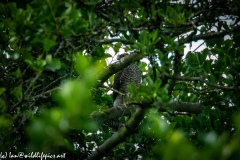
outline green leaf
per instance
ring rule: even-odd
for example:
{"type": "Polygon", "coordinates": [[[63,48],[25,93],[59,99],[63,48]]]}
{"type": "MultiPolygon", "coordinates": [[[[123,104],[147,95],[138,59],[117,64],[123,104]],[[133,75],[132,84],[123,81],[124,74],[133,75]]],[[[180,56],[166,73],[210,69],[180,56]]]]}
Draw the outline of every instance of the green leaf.
{"type": "Polygon", "coordinates": [[[228,40],[224,41],[224,49],[226,52],[227,54],[228,52],[232,47],[233,43],[233,41],[232,40],[228,40]]]}
{"type": "Polygon", "coordinates": [[[46,61],[47,63],[51,63],[52,61],[52,55],[50,54],[46,56],[46,61]]]}
{"type": "Polygon", "coordinates": [[[202,53],[201,58],[202,64],[205,60],[206,62],[206,59],[209,54],[209,50],[208,49],[204,49],[202,53]]]}
{"type": "Polygon", "coordinates": [[[157,38],[159,37],[158,32],[158,30],[154,30],[154,32],[152,34],[152,43],[155,43],[153,44],[157,43],[158,39],[157,38]]]}
{"type": "Polygon", "coordinates": [[[120,47],[121,49],[122,44],[123,43],[117,42],[119,43],[114,44],[113,48],[116,54],[117,52],[118,54],[120,47]]]}
{"type": "Polygon", "coordinates": [[[1,87],[0,90],[0,96],[5,92],[6,88],[1,87]]]}
{"type": "Polygon", "coordinates": [[[208,39],[205,41],[207,46],[212,47],[215,45],[219,46],[220,47],[224,40],[222,39],[224,38],[210,38],[212,39],[208,39]]]}
{"type": "Polygon", "coordinates": [[[169,23],[178,24],[183,24],[186,20],[184,15],[184,11],[183,13],[182,10],[180,6],[176,6],[175,8],[170,7],[172,6],[167,6],[166,12],[167,16],[167,21],[171,22],[169,23]]]}
{"type": "Polygon", "coordinates": [[[19,77],[21,76],[21,71],[19,67],[15,72],[12,72],[13,75],[18,78],[19,77]]]}
{"type": "Polygon", "coordinates": [[[61,63],[59,59],[53,58],[51,62],[50,62],[46,65],[46,69],[47,69],[54,72],[59,69],[61,68],[61,63]]]}
{"type": "Polygon", "coordinates": [[[33,64],[33,62],[29,59],[25,59],[24,61],[30,66],[34,65],[33,64]]]}
{"type": "Polygon", "coordinates": [[[203,65],[203,69],[208,73],[211,73],[212,65],[211,65],[213,60],[206,60],[203,65]]]}
{"type": "Polygon", "coordinates": [[[140,33],[139,38],[140,41],[143,45],[148,46],[150,43],[150,37],[148,32],[144,30],[140,33]]]}
{"type": "Polygon", "coordinates": [[[136,85],[134,84],[136,83],[131,83],[126,87],[128,87],[129,93],[133,94],[134,98],[137,94],[139,92],[136,90],[138,90],[136,85]]]}
{"type": "Polygon", "coordinates": [[[121,22],[119,18],[113,18],[112,21],[117,24],[118,23],[120,23],[121,22]]]}
{"type": "Polygon", "coordinates": [[[53,39],[45,38],[43,41],[43,46],[46,52],[50,52],[49,51],[53,46],[55,46],[56,42],[56,36],[54,36],[53,39]]]}
{"type": "Polygon", "coordinates": [[[175,91],[173,91],[172,94],[175,98],[179,95],[179,90],[175,91]]]}
{"type": "Polygon", "coordinates": [[[14,95],[19,101],[22,97],[22,92],[23,94],[22,90],[22,86],[18,86],[15,90],[14,95]]]}
{"type": "Polygon", "coordinates": [[[215,77],[213,75],[209,75],[208,78],[211,83],[215,83],[215,77]]]}

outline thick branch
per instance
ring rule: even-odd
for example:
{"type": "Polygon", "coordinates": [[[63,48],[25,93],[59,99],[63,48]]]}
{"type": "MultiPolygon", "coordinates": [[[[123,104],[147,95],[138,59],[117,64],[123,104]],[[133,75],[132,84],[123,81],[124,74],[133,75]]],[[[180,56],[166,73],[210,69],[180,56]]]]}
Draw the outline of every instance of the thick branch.
{"type": "MultiPolygon", "coordinates": [[[[134,133],[135,128],[139,125],[140,122],[143,118],[144,114],[144,110],[140,108],[137,108],[135,112],[127,122],[124,127],[122,127],[119,131],[115,133],[101,145],[95,150],[97,151],[93,151],[91,155],[88,156],[88,159],[91,160],[99,159],[103,158],[106,154],[119,144],[125,141],[125,139],[129,136],[134,133]]],[[[113,107],[116,108],[118,107],[113,107]]]]}
{"type": "Polygon", "coordinates": [[[120,70],[132,63],[139,60],[147,55],[148,54],[140,53],[131,53],[131,54],[123,58],[123,60],[121,60],[115,63],[109,65],[98,75],[97,79],[98,79],[100,84],[96,85],[98,86],[101,86],[105,81],[115,73],[120,70]]]}
{"type": "MultiPolygon", "coordinates": [[[[164,112],[170,110],[181,112],[186,112],[196,114],[202,113],[201,112],[204,107],[201,104],[197,103],[195,103],[174,101],[173,102],[166,104],[159,102],[153,103],[155,104],[153,105],[159,109],[159,111],[164,112]]],[[[119,107],[114,107],[107,109],[102,112],[95,111],[91,114],[91,118],[97,121],[98,122],[102,122],[117,118],[121,116],[123,116],[130,115],[132,110],[136,110],[137,107],[133,106],[128,106],[130,107],[125,108],[125,106],[117,106],[119,107]]],[[[149,106],[151,105],[146,105],[149,106]]]]}
{"type": "Polygon", "coordinates": [[[98,122],[104,121],[108,121],[108,120],[117,118],[124,115],[124,116],[129,115],[132,113],[130,112],[132,109],[136,109],[136,107],[132,106],[127,107],[127,108],[124,106],[120,106],[116,107],[113,107],[105,110],[101,112],[97,111],[92,112],[90,116],[92,116],[90,117],[98,122]]]}
{"type": "Polygon", "coordinates": [[[183,102],[177,101],[175,101],[168,104],[165,104],[161,102],[159,102],[155,103],[155,106],[157,106],[159,111],[161,112],[166,111],[170,109],[174,111],[181,112],[186,112],[190,113],[197,114],[201,113],[204,107],[203,105],[202,107],[202,105],[198,103],[183,102]]]}
{"type": "MultiPolygon", "coordinates": [[[[99,122],[101,121],[105,121],[119,117],[119,116],[128,115],[130,114],[132,109],[135,109],[135,112],[123,127],[121,127],[119,131],[115,133],[101,145],[95,150],[97,151],[93,151],[91,155],[89,155],[88,159],[100,159],[104,157],[107,153],[119,144],[125,141],[125,139],[129,136],[134,133],[135,128],[139,125],[144,116],[144,109],[137,107],[132,106],[127,108],[126,110],[124,106],[122,106],[117,107],[113,107],[109,109],[108,109],[101,113],[99,112],[92,112],[91,117],[99,122]]],[[[154,106],[156,106],[160,112],[171,110],[177,111],[180,112],[187,112],[197,114],[201,113],[204,107],[200,104],[196,103],[182,102],[175,101],[173,102],[168,104],[164,104],[160,102],[155,103],[154,106]]],[[[139,105],[142,106],[144,105],[139,105]]]]}

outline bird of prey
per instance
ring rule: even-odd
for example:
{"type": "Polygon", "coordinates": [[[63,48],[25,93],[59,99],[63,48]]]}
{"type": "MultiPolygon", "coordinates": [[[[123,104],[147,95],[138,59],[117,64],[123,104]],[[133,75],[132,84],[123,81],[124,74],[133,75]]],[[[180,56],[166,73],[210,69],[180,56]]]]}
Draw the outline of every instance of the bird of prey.
{"type": "MultiPolygon", "coordinates": [[[[138,88],[141,82],[142,74],[142,72],[141,71],[136,64],[130,64],[130,65],[121,70],[116,73],[114,77],[113,88],[114,89],[124,94],[124,96],[119,94],[115,92],[113,92],[113,106],[116,107],[120,105],[122,105],[126,106],[124,99],[124,98],[127,94],[128,90],[127,87],[131,82],[135,83],[138,88]]],[[[118,55],[117,59],[119,60],[129,54],[125,53],[123,54],[118,55]]]]}
{"type": "MultiPolygon", "coordinates": [[[[122,105],[126,107],[125,100],[124,102],[124,97],[126,97],[128,91],[127,87],[131,82],[135,83],[138,88],[141,82],[142,74],[142,72],[141,71],[136,64],[130,64],[130,65],[121,70],[116,73],[114,77],[113,88],[114,89],[124,94],[125,95],[120,95],[119,93],[115,92],[113,92],[113,106],[116,107],[122,105]]],[[[112,119],[111,123],[111,127],[113,131],[114,132],[118,131],[119,127],[120,129],[121,124],[120,124],[118,119],[112,119]]],[[[119,60],[128,55],[129,54],[126,53],[118,55],[117,60],[119,60]]]]}

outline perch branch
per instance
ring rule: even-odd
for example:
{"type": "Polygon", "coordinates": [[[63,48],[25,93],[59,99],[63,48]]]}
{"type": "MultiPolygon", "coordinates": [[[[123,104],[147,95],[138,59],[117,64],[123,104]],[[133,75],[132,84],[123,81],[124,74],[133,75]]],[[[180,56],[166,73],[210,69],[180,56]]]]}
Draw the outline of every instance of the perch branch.
{"type": "Polygon", "coordinates": [[[167,104],[161,103],[163,102],[158,102],[154,104],[154,105],[159,108],[157,109],[161,112],[163,112],[169,110],[169,109],[174,111],[181,112],[186,112],[190,113],[197,114],[201,113],[204,108],[205,107],[198,103],[182,102],[178,101],[174,101],[172,102],[167,104]]]}
{"type": "Polygon", "coordinates": [[[146,54],[148,53],[138,53],[134,52],[136,53],[131,53],[131,54],[125,57],[124,58],[124,59],[109,65],[99,74],[97,78],[98,80],[98,84],[95,86],[99,87],[102,86],[103,83],[110,77],[115,73],[120,70],[132,63],[139,60],[144,57],[148,55],[150,53],[146,54]]]}
{"type": "MultiPolygon", "coordinates": [[[[115,133],[101,145],[94,151],[89,155],[87,159],[92,160],[99,159],[103,158],[106,154],[119,144],[125,141],[126,138],[133,134],[135,129],[139,124],[143,118],[144,114],[144,109],[138,108],[137,108],[133,115],[131,117],[126,123],[119,131],[115,133]]],[[[115,108],[117,108],[116,106],[115,108]]]]}
{"type": "MultiPolygon", "coordinates": [[[[186,112],[196,114],[200,114],[204,107],[200,104],[199,103],[181,102],[177,101],[173,101],[173,102],[166,104],[159,102],[154,103],[154,106],[161,112],[165,112],[169,110],[171,110],[181,112],[186,112]]],[[[99,122],[107,121],[111,119],[115,119],[121,116],[123,116],[130,115],[132,110],[136,110],[137,107],[131,104],[133,104],[132,102],[127,108],[124,106],[113,107],[105,110],[101,112],[97,111],[92,112],[91,117],[93,119],[99,122]]],[[[145,108],[150,108],[151,104],[147,103],[143,104],[138,104],[138,106],[148,106],[145,108]]]]}

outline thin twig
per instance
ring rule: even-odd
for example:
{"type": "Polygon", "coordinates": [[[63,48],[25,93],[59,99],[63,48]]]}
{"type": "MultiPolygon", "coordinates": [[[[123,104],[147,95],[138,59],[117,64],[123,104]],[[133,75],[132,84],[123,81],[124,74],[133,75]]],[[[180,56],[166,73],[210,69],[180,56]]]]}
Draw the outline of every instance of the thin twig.
{"type": "Polygon", "coordinates": [[[59,46],[58,48],[53,55],[55,57],[59,51],[63,48],[64,41],[62,41],[59,46]]]}
{"type": "Polygon", "coordinates": [[[123,96],[125,95],[125,94],[119,91],[104,85],[101,86],[107,89],[111,90],[123,96]]]}
{"type": "Polygon", "coordinates": [[[21,103],[22,103],[23,99],[24,101],[23,95],[20,100],[18,102],[11,106],[9,110],[11,111],[17,106],[21,103]]]}
{"type": "Polygon", "coordinates": [[[105,39],[101,40],[95,39],[90,39],[98,43],[105,44],[107,44],[115,42],[120,42],[124,44],[134,44],[134,42],[124,39],[118,39],[115,38],[111,39],[105,39]]]}
{"type": "MultiPolygon", "coordinates": [[[[28,95],[27,94],[32,87],[40,76],[41,74],[41,72],[38,72],[37,74],[28,87],[24,94],[24,95],[28,95]]],[[[27,96],[30,97],[31,93],[27,96]]]]}
{"type": "Polygon", "coordinates": [[[196,49],[194,49],[193,53],[194,52],[200,48],[204,43],[205,45],[205,42],[201,43],[196,49]]]}
{"type": "Polygon", "coordinates": [[[45,96],[43,95],[51,93],[54,91],[58,90],[60,88],[58,87],[51,89],[47,91],[43,92],[40,94],[33,97],[31,97],[31,99],[35,99],[40,97],[44,97],[45,99],[45,96]]]}
{"type": "Polygon", "coordinates": [[[57,81],[65,78],[69,75],[70,75],[70,73],[65,75],[61,77],[60,77],[53,81],[45,87],[39,90],[40,91],[42,91],[43,89],[43,91],[53,84],[57,82],[57,81]]]}

